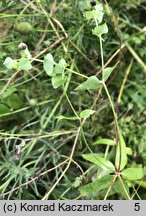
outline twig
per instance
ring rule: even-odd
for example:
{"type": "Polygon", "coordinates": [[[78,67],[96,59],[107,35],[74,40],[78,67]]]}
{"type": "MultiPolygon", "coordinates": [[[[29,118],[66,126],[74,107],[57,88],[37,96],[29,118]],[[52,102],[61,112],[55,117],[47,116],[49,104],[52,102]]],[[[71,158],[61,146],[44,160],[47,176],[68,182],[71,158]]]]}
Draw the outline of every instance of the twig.
{"type": "Polygon", "coordinates": [[[48,198],[49,196],[54,189],[58,184],[65,174],[69,168],[72,161],[72,160],[76,146],[80,132],[81,128],[81,125],[78,129],[75,140],[74,141],[74,142],[70,156],[68,159],[69,160],[67,165],[65,169],[58,179],[52,187],[45,195],[42,199],[43,200],[49,199],[48,198]]]}

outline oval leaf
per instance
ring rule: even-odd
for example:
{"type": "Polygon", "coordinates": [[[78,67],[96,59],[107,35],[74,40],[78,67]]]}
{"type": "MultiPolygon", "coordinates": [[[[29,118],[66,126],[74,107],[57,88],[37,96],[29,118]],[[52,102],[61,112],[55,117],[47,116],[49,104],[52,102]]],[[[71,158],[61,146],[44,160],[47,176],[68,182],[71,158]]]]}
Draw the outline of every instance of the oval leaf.
{"type": "Polygon", "coordinates": [[[13,58],[7,57],[4,62],[3,64],[6,68],[10,70],[14,68],[15,68],[15,64],[17,64],[17,61],[12,59],[13,58]]]}
{"type": "Polygon", "coordinates": [[[90,77],[84,82],[78,86],[75,90],[81,91],[84,90],[94,90],[98,89],[98,88],[100,85],[101,84],[99,79],[95,76],[92,76],[90,77]]]}
{"type": "Polygon", "coordinates": [[[65,60],[65,59],[62,58],[59,62],[59,66],[60,65],[65,69],[68,65],[65,60]]]}
{"type": "Polygon", "coordinates": [[[19,61],[19,70],[29,71],[32,67],[32,66],[29,59],[27,58],[21,58],[19,61]]]}
{"type": "Polygon", "coordinates": [[[98,37],[102,35],[103,34],[109,33],[108,32],[108,28],[105,22],[103,25],[97,26],[93,29],[92,30],[92,34],[98,36],[98,37]]]}
{"type": "Polygon", "coordinates": [[[53,71],[53,67],[55,63],[52,55],[50,53],[48,54],[44,57],[44,59],[43,66],[46,73],[50,76],[51,76],[53,71]]]}
{"type": "Polygon", "coordinates": [[[96,15],[96,10],[91,10],[93,11],[87,11],[85,14],[86,19],[88,20],[95,19],[96,15]]]}
{"type": "Polygon", "coordinates": [[[80,117],[83,118],[87,118],[95,112],[95,111],[91,109],[87,109],[85,110],[80,113],[80,117]]]}
{"type": "Polygon", "coordinates": [[[115,168],[114,166],[109,160],[105,159],[97,154],[83,154],[82,157],[87,160],[103,169],[104,170],[110,172],[115,172],[115,168]]]}
{"type": "Polygon", "coordinates": [[[63,74],[64,70],[64,69],[60,64],[56,64],[54,67],[53,71],[52,76],[54,76],[58,74],[63,74]]]}
{"type": "Polygon", "coordinates": [[[122,171],[121,174],[129,180],[137,180],[143,178],[144,174],[144,172],[143,168],[138,168],[140,167],[136,168],[128,168],[122,171]]]}
{"type": "Polygon", "coordinates": [[[53,76],[51,80],[53,88],[56,89],[64,84],[65,80],[65,79],[66,78],[61,75],[55,75],[57,76],[53,76]]]}

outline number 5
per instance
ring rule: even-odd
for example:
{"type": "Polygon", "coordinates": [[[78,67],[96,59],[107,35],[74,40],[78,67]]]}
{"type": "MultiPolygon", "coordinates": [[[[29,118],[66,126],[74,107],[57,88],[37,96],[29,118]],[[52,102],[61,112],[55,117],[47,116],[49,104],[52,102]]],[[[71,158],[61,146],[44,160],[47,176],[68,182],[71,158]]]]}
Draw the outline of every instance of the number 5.
{"type": "Polygon", "coordinates": [[[139,211],[140,209],[140,203],[135,203],[134,211],[135,209],[135,211],[139,211]]]}

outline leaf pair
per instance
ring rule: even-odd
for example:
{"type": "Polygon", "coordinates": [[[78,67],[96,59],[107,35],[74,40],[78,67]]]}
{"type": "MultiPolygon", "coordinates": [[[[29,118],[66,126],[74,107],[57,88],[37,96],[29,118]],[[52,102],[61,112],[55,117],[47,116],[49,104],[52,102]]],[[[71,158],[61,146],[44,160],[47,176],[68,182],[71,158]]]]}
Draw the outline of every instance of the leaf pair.
{"type": "Polygon", "coordinates": [[[65,71],[65,67],[66,69],[67,64],[64,59],[61,59],[58,64],[55,62],[53,57],[51,53],[47,54],[44,58],[43,65],[45,71],[51,78],[52,85],[54,89],[56,89],[61,86],[65,83],[66,77],[64,73],[65,71]]]}
{"type": "Polygon", "coordinates": [[[30,60],[27,58],[22,57],[22,58],[18,61],[11,59],[13,58],[7,57],[4,62],[3,64],[6,68],[10,70],[15,69],[21,70],[28,71],[33,68],[32,67],[30,60]]]}
{"type": "MultiPolygon", "coordinates": [[[[118,178],[116,182],[114,182],[114,175],[109,175],[107,174],[98,179],[95,179],[93,182],[83,186],[79,188],[79,190],[82,196],[87,196],[85,197],[91,198],[96,197],[101,190],[104,190],[110,187],[111,184],[115,184],[113,186],[113,190],[114,194],[116,191],[121,191],[121,195],[125,198],[125,192],[123,192],[123,186],[119,180],[118,178]]],[[[144,171],[142,167],[138,168],[137,167],[135,168],[128,168],[124,170],[121,172],[121,176],[124,178],[123,181],[124,186],[126,189],[126,191],[129,191],[129,187],[127,183],[127,179],[129,181],[134,181],[140,183],[136,180],[142,179],[144,175],[144,171]]],[[[109,173],[114,173],[115,168],[113,164],[109,161],[101,157],[96,154],[85,154],[84,153],[83,158],[91,162],[101,168],[105,171],[109,173]]]]}
{"type": "MultiPolygon", "coordinates": [[[[133,167],[125,169],[124,168],[127,164],[127,159],[126,146],[125,142],[121,133],[119,131],[119,141],[117,147],[115,163],[115,166],[108,160],[102,157],[97,154],[83,154],[82,157],[88,161],[94,164],[102,169],[107,172],[110,173],[116,174],[117,170],[120,174],[125,180],[132,181],[136,181],[143,178],[144,174],[144,172],[143,168],[133,167]]],[[[109,187],[111,183],[114,178],[115,177],[110,175],[107,175],[103,176],[99,179],[97,179],[93,182],[81,187],[79,190],[83,196],[92,197],[95,193],[95,195],[101,190],[103,190],[109,187]]],[[[101,139],[92,144],[95,144],[93,145],[102,144],[111,145],[115,145],[115,141],[108,139],[101,139]]],[[[128,188],[128,185],[124,186],[128,188]]],[[[116,187],[116,182],[115,184],[115,189],[116,187]]],[[[119,183],[118,181],[117,186],[119,183]]]]}
{"type": "Polygon", "coordinates": [[[98,5],[97,3],[93,10],[85,12],[85,16],[87,20],[92,20],[90,19],[97,20],[99,24],[100,23],[101,23],[103,19],[104,13],[103,12],[103,8],[102,4],[99,3],[98,5]]]}
{"type": "Polygon", "coordinates": [[[109,33],[108,32],[108,28],[106,23],[103,24],[98,26],[97,26],[93,29],[92,30],[92,34],[98,36],[99,37],[103,34],[109,33]]]}
{"type": "Polygon", "coordinates": [[[103,21],[104,11],[103,13],[103,8],[102,4],[98,3],[97,3],[93,10],[89,11],[87,11],[84,13],[84,17],[85,16],[87,20],[94,20],[96,22],[96,26],[93,30],[92,28],[92,34],[97,36],[100,37],[101,37],[101,35],[108,33],[108,28],[106,23],[105,23],[101,25],[98,25],[103,21]]]}

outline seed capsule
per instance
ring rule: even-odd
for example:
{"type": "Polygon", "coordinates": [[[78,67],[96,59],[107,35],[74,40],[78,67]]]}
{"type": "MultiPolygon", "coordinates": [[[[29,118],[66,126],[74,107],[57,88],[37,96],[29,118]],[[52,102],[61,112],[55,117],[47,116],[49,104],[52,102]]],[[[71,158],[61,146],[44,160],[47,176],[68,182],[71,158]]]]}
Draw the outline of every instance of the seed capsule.
{"type": "Polygon", "coordinates": [[[32,33],[32,26],[27,22],[22,22],[18,24],[17,23],[16,29],[15,27],[16,31],[17,31],[23,35],[27,35],[32,33]]]}

